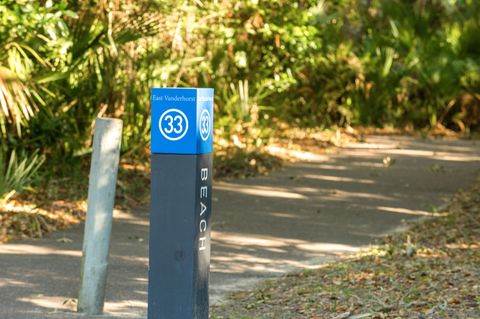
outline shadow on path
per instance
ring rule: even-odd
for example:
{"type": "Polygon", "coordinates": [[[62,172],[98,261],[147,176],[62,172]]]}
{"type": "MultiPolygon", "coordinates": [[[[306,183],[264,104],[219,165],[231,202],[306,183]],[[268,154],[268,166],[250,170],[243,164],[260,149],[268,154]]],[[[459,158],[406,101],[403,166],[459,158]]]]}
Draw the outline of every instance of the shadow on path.
{"type": "MultiPolygon", "coordinates": [[[[459,188],[468,186],[474,179],[480,167],[480,146],[470,141],[425,141],[404,137],[371,136],[366,143],[351,144],[330,154],[320,155],[305,153],[307,161],[293,164],[269,176],[242,180],[223,180],[215,183],[212,229],[213,235],[211,289],[211,301],[220,302],[227,293],[235,290],[249,288],[260,280],[282,274],[289,271],[334,260],[339,257],[353,253],[372,243],[378,238],[401,227],[406,220],[429,216],[459,188]],[[389,155],[392,166],[385,167],[383,159],[389,155]]],[[[76,298],[79,280],[83,225],[41,240],[20,241],[0,246],[0,318],[75,318],[72,298],[76,298]],[[65,242],[62,237],[68,238],[72,242],[65,242]]],[[[110,264],[105,309],[109,315],[101,318],[144,318],[146,313],[148,234],[148,212],[143,209],[130,212],[116,212],[112,236],[110,264]]]]}

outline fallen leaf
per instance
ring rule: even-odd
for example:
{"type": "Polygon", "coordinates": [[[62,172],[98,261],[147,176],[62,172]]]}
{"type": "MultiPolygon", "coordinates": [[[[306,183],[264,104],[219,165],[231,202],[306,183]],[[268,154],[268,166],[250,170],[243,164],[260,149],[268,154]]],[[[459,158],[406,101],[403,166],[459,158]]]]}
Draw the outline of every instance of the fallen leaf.
{"type": "Polygon", "coordinates": [[[72,243],[73,241],[73,240],[67,237],[62,237],[58,239],[55,241],[62,243],[72,243]]]}
{"type": "Polygon", "coordinates": [[[395,165],[395,159],[392,159],[392,158],[388,156],[383,159],[384,168],[385,167],[389,167],[393,165],[394,163],[395,165]]]}

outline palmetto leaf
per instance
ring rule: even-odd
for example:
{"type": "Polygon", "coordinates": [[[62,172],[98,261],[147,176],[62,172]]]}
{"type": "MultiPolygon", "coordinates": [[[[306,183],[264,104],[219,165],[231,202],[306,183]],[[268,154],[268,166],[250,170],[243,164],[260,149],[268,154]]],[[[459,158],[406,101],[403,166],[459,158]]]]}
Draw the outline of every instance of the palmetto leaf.
{"type": "Polygon", "coordinates": [[[0,152],[0,200],[6,200],[16,192],[20,191],[26,187],[30,183],[40,167],[44,162],[45,159],[36,152],[29,156],[22,153],[20,153],[20,157],[14,149],[10,154],[8,161],[2,152],[0,152]]]}
{"type": "Polygon", "coordinates": [[[34,111],[38,110],[35,100],[43,103],[33,83],[26,84],[12,71],[6,67],[0,66],[0,128],[3,136],[7,134],[6,123],[13,123],[16,127],[18,135],[21,135],[21,127],[34,115],[34,111]]]}
{"type": "Polygon", "coordinates": [[[162,19],[157,15],[144,14],[146,15],[134,18],[130,17],[126,17],[120,20],[116,25],[113,31],[113,38],[117,43],[122,44],[133,41],[137,40],[144,37],[156,35],[160,32],[160,28],[163,26],[162,19]]]}

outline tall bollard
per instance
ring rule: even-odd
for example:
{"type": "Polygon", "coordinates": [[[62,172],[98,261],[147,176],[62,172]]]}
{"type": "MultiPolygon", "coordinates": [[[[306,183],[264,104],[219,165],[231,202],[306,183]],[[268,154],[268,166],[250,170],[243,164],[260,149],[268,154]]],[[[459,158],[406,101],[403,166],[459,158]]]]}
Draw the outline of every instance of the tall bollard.
{"type": "Polygon", "coordinates": [[[89,179],[88,204],[83,244],[83,254],[81,268],[81,283],[78,301],[77,311],[92,315],[101,314],[103,311],[110,239],[112,224],[112,219],[119,159],[122,130],[122,121],[117,119],[96,118],[92,158],[89,179]]]}
{"type": "Polygon", "coordinates": [[[149,265],[148,304],[148,319],[208,319],[209,301],[210,225],[212,186],[213,89],[164,89],[152,89],[151,96],[152,111],[151,132],[151,148],[152,154],[149,265]]]}

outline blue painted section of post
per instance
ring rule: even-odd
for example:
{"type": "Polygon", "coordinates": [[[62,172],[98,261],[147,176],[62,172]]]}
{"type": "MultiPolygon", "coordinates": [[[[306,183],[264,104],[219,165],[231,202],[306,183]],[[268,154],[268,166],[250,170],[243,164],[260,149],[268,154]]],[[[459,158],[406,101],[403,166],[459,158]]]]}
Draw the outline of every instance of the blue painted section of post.
{"type": "Polygon", "coordinates": [[[213,100],[213,89],[171,88],[155,88],[151,90],[151,150],[152,154],[197,154],[212,153],[213,100]]]}
{"type": "Polygon", "coordinates": [[[213,93],[213,89],[184,89],[156,88],[151,91],[152,116],[151,135],[151,149],[152,153],[149,266],[148,301],[148,319],[208,319],[209,305],[208,296],[210,253],[210,226],[212,183],[213,93]]]}

